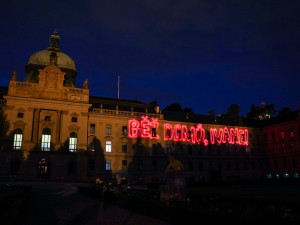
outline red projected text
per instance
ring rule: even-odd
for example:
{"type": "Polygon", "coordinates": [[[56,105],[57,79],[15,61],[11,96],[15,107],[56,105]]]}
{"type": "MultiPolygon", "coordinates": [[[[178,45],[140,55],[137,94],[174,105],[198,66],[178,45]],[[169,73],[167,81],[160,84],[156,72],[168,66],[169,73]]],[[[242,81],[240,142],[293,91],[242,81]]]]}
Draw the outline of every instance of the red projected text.
{"type": "MultiPolygon", "coordinates": [[[[237,127],[233,128],[229,128],[225,127],[221,128],[211,128],[207,134],[202,124],[198,124],[195,126],[191,126],[189,127],[185,125],[179,124],[172,125],[166,122],[163,126],[163,136],[165,141],[185,142],[194,144],[198,144],[203,143],[206,147],[209,143],[213,144],[217,143],[218,144],[226,143],[240,145],[248,145],[248,129],[241,129],[237,127]],[[206,134],[210,136],[206,140],[206,134]]],[[[129,138],[136,138],[140,137],[143,138],[155,139],[159,140],[161,138],[158,134],[159,128],[159,123],[157,118],[148,118],[148,116],[142,116],[142,120],[132,119],[128,120],[128,134],[129,138]]]]}

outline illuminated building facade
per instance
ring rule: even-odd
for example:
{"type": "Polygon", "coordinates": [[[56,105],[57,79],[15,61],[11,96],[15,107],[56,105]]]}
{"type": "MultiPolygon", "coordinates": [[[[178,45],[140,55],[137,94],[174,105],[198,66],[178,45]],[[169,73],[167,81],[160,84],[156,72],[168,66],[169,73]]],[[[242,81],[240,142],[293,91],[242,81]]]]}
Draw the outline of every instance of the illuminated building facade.
{"type": "Polygon", "coordinates": [[[193,182],[246,179],[256,179],[268,177],[297,177],[299,169],[299,148],[300,124],[298,115],[291,121],[261,128],[218,125],[211,122],[206,115],[192,118],[185,115],[175,115],[171,112],[163,114],[158,107],[152,108],[148,105],[138,101],[90,96],[87,80],[80,89],[74,86],[77,73],[74,61],[58,49],[59,37],[55,32],[50,38],[50,47],[31,56],[26,67],[26,76],[23,82],[17,80],[17,73],[13,72],[9,86],[1,88],[1,93],[3,108],[10,126],[11,147],[3,150],[0,159],[0,178],[5,179],[13,178],[18,179],[50,178],[54,180],[89,180],[98,177],[102,179],[115,176],[119,182],[139,183],[164,182],[165,171],[171,155],[181,161],[184,169],[183,174],[188,182],[193,182]]]}

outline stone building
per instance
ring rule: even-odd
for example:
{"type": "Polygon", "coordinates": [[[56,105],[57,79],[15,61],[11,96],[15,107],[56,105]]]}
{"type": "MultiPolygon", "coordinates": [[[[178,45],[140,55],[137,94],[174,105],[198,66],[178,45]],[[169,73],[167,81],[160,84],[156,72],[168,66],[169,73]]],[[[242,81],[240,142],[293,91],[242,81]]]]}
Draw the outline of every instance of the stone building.
{"type": "Polygon", "coordinates": [[[83,82],[82,88],[75,87],[75,79],[77,75],[74,61],[57,47],[60,39],[55,31],[50,37],[50,47],[45,50],[32,54],[26,67],[26,75],[24,81],[18,81],[17,73],[13,72],[9,86],[0,88],[2,103],[6,118],[10,125],[9,131],[11,146],[4,149],[0,152],[0,179],[32,180],[39,178],[48,178],[54,180],[73,180],[88,181],[98,178],[103,179],[116,177],[119,183],[124,182],[137,183],[164,182],[166,169],[168,165],[170,156],[180,160],[183,166],[183,175],[188,182],[257,179],[268,177],[288,176],[297,177],[299,169],[299,145],[300,127],[299,117],[293,118],[288,122],[262,127],[237,127],[214,124],[205,116],[190,117],[184,114],[180,115],[164,114],[160,111],[158,106],[154,107],[138,101],[94,96],[89,95],[88,81],[83,82]],[[289,149],[287,154],[284,149],[289,149]]]}

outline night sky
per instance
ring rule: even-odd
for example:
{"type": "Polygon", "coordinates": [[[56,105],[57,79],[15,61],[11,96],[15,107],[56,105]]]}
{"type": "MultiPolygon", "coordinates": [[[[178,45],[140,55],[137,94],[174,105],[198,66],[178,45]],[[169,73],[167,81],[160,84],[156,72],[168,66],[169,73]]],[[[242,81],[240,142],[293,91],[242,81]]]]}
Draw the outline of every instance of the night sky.
{"type": "Polygon", "coordinates": [[[254,1],[172,0],[137,0],[53,1],[10,1],[1,1],[0,14],[0,37],[1,49],[0,86],[8,86],[13,68],[18,72],[18,81],[23,81],[25,74],[25,66],[31,54],[49,47],[49,37],[56,28],[61,39],[59,48],[75,61],[78,73],[76,83],[79,88],[85,79],[89,80],[90,95],[117,97],[117,76],[121,79],[120,98],[135,99],[148,103],[156,99],[161,109],[174,102],[178,102],[184,107],[192,108],[196,113],[205,114],[212,108],[217,114],[226,112],[228,106],[233,103],[240,105],[242,116],[248,112],[252,104],[259,105],[263,99],[268,104],[274,103],[277,110],[287,106],[296,111],[300,105],[300,0],[292,1],[258,0],[254,1]]]}

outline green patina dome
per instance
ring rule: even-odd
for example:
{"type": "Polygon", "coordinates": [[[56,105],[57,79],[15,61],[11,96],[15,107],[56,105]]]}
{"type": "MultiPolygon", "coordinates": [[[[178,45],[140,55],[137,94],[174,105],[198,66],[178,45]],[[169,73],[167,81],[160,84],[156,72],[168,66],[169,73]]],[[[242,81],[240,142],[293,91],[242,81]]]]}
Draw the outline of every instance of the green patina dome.
{"type": "Polygon", "coordinates": [[[75,78],[77,74],[75,64],[71,57],[61,51],[58,46],[60,39],[56,30],[55,30],[53,34],[49,37],[50,43],[50,47],[44,50],[37,52],[30,56],[29,60],[25,67],[26,73],[25,82],[29,82],[34,83],[38,82],[39,78],[38,76],[39,72],[39,69],[42,69],[47,66],[51,64],[51,58],[55,55],[55,63],[65,74],[66,72],[64,86],[75,87],[75,78]]]}

